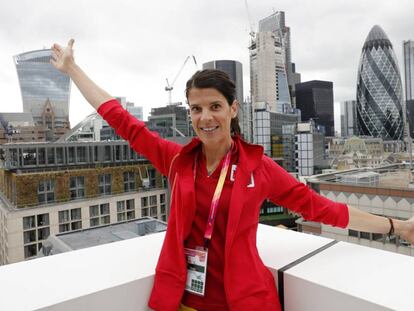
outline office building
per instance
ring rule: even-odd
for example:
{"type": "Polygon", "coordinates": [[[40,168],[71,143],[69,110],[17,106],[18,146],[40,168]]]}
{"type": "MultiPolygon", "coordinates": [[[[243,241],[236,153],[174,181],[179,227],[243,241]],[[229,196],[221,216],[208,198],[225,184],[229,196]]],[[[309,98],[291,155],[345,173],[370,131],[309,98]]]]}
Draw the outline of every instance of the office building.
{"type": "Polygon", "coordinates": [[[283,125],[297,124],[298,120],[298,116],[295,114],[285,114],[273,112],[269,110],[267,103],[259,103],[261,102],[255,104],[254,111],[254,143],[258,144],[263,146],[265,154],[282,164],[283,158],[283,125]]]}
{"type": "Polygon", "coordinates": [[[251,85],[252,101],[253,105],[257,102],[265,102],[269,104],[270,111],[281,113],[289,113],[295,106],[295,101],[294,97],[295,91],[295,84],[300,82],[300,75],[295,72],[295,66],[291,59],[290,30],[285,24],[285,16],[284,12],[276,12],[271,15],[259,21],[259,29],[252,41],[249,48],[250,52],[251,85]]]}
{"type": "Polygon", "coordinates": [[[318,128],[313,121],[298,123],[297,125],[295,137],[296,153],[296,169],[299,176],[309,176],[321,173],[322,169],[326,167],[324,144],[324,134],[318,128]]]}
{"type": "Polygon", "coordinates": [[[235,84],[236,88],[236,98],[240,104],[243,103],[244,98],[243,89],[243,74],[242,65],[239,61],[231,60],[215,60],[213,61],[207,62],[203,64],[203,69],[217,69],[225,72],[235,84]]]}
{"type": "Polygon", "coordinates": [[[358,134],[357,130],[356,117],[356,100],[349,100],[341,103],[341,114],[340,112],[341,120],[341,136],[344,137],[350,137],[355,135],[356,137],[358,134]]]}
{"type": "Polygon", "coordinates": [[[22,143],[16,144],[5,144],[0,147],[1,168],[0,175],[0,265],[35,258],[47,238],[52,235],[133,220],[137,218],[150,216],[166,222],[168,215],[168,192],[165,180],[146,159],[136,154],[125,141],[107,142],[22,143]]]}
{"type": "MultiPolygon", "coordinates": [[[[295,63],[292,62],[291,41],[291,36],[290,27],[286,26],[285,17],[285,12],[281,11],[278,11],[265,18],[259,21],[259,32],[271,32],[278,36],[283,49],[285,69],[285,73],[287,78],[288,87],[291,98],[291,102],[294,108],[295,106],[295,85],[301,82],[300,74],[296,72],[295,67],[295,63]]],[[[281,92],[283,93],[285,89],[283,85],[280,88],[281,92]]],[[[283,83],[284,81],[280,76],[280,81],[283,83]]],[[[278,74],[282,76],[282,72],[279,71],[278,74]]]]}
{"type": "Polygon", "coordinates": [[[414,137],[414,40],[410,40],[406,41],[403,41],[403,51],[404,67],[405,99],[407,116],[407,120],[409,124],[410,136],[411,138],[414,137]]]}
{"type": "Polygon", "coordinates": [[[403,93],[401,79],[397,61],[394,53],[392,44],[388,37],[380,26],[375,25],[368,34],[363,46],[358,70],[357,85],[357,120],[359,135],[380,137],[384,140],[402,140],[404,135],[403,93]]]}
{"type": "Polygon", "coordinates": [[[409,40],[407,41],[403,41],[403,57],[404,61],[405,93],[405,98],[407,101],[410,100],[414,100],[414,42],[413,40],[409,40]]]}
{"type": "Polygon", "coordinates": [[[301,120],[304,121],[314,120],[316,125],[323,126],[324,130],[325,136],[335,136],[334,127],[334,112],[333,87],[333,83],[328,81],[314,80],[296,84],[296,106],[301,112],[301,120]]]}
{"type": "Polygon", "coordinates": [[[23,103],[23,112],[32,114],[35,124],[45,126],[52,132],[51,136],[51,140],[58,138],[62,135],[70,128],[69,119],[70,85],[70,77],[60,72],[50,64],[51,54],[51,49],[45,49],[43,50],[37,50],[24,53],[14,56],[14,60],[17,72],[23,103]]]}
{"type": "Polygon", "coordinates": [[[165,138],[170,137],[186,137],[193,136],[193,131],[191,127],[190,120],[189,112],[187,108],[180,103],[174,103],[163,107],[153,108],[151,110],[151,114],[148,118],[147,125],[149,129],[157,132],[160,136],[165,138]]]}

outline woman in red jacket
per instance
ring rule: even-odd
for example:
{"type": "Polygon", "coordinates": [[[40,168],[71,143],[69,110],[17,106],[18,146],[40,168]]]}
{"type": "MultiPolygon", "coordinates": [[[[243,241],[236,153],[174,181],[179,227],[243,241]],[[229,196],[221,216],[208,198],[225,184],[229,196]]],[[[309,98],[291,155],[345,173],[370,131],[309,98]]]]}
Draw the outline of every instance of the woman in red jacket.
{"type": "Polygon", "coordinates": [[[172,191],[168,227],[158,263],[149,305],[153,310],[280,310],[274,279],[259,257],[256,245],[256,234],[260,207],[265,198],[299,213],[306,219],[355,230],[382,233],[394,232],[410,242],[414,242],[414,220],[403,221],[372,215],[322,197],[292,177],[264,154],[261,146],[248,144],[240,139],[237,121],[238,104],[234,97],[235,86],[225,73],[215,70],[198,71],[187,83],[186,90],[193,128],[197,136],[186,147],[162,139],[147,129],[142,121],[137,120],[126,111],[107,93],[96,85],[75,63],[73,57],[73,40],[69,40],[68,46],[63,48],[56,44],[52,47],[53,53],[52,64],[58,69],[68,74],[88,101],[121,136],[130,142],[131,147],[146,157],[163,174],[169,177],[172,191]]]}

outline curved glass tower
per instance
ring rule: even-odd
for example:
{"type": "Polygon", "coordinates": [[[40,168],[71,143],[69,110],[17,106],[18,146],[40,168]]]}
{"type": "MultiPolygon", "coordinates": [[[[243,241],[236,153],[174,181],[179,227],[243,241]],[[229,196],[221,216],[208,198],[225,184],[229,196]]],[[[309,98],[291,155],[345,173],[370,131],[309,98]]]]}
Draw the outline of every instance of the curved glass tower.
{"type": "Polygon", "coordinates": [[[33,118],[36,123],[41,123],[46,110],[47,103],[50,103],[54,115],[56,127],[65,127],[64,123],[69,121],[70,77],[60,72],[50,64],[51,54],[51,49],[45,49],[43,50],[37,50],[24,53],[14,56],[14,60],[16,67],[19,81],[23,104],[23,111],[33,114],[33,118]]]}
{"type": "Polygon", "coordinates": [[[385,140],[403,140],[404,125],[403,118],[402,103],[403,103],[401,78],[396,59],[391,42],[381,27],[375,25],[368,34],[363,47],[358,70],[357,87],[357,120],[359,135],[363,135],[379,137],[385,140]]]}

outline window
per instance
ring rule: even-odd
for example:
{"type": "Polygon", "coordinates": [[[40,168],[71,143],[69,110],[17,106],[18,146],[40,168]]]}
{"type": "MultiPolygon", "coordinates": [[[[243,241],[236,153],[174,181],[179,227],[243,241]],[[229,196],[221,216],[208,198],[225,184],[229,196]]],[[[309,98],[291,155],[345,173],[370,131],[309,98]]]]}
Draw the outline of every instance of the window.
{"type": "Polygon", "coordinates": [[[47,148],[47,163],[50,164],[54,164],[55,162],[55,149],[53,148],[47,148]]]}
{"type": "Polygon", "coordinates": [[[148,169],[149,185],[151,187],[156,187],[156,173],[155,169],[148,169]]]}
{"type": "Polygon", "coordinates": [[[66,150],[68,150],[68,163],[75,163],[75,147],[70,147],[66,150]]]}
{"type": "Polygon", "coordinates": [[[94,206],[90,206],[90,218],[99,216],[100,215],[99,210],[99,205],[92,205],[94,206]]]}
{"type": "Polygon", "coordinates": [[[90,218],[90,227],[93,227],[105,224],[109,224],[110,222],[110,208],[109,203],[102,203],[104,204],[90,206],[89,208],[90,218]]]}
{"type": "Polygon", "coordinates": [[[56,150],[56,159],[58,164],[63,164],[64,162],[64,155],[63,148],[61,147],[57,147],[56,150]]]}
{"type": "Polygon", "coordinates": [[[49,214],[39,214],[37,215],[23,217],[23,232],[24,254],[26,259],[33,257],[37,255],[37,250],[41,248],[42,244],[41,241],[47,239],[50,234],[49,221],[49,214]]]}
{"type": "Polygon", "coordinates": [[[161,205],[163,203],[165,203],[165,194],[160,194],[160,201],[161,205]]]}
{"type": "Polygon", "coordinates": [[[71,200],[75,200],[77,199],[84,198],[85,194],[84,177],[82,176],[77,176],[75,177],[71,177],[70,180],[70,196],[71,200]]]}
{"type": "Polygon", "coordinates": [[[24,254],[26,259],[29,258],[33,257],[37,255],[37,246],[36,244],[32,244],[30,245],[24,246],[24,254]]]}
{"type": "Polygon", "coordinates": [[[82,223],[81,208],[77,208],[68,210],[61,211],[60,210],[58,214],[59,224],[59,231],[60,233],[69,231],[82,229],[82,223]]]}
{"type": "Polygon", "coordinates": [[[49,203],[54,201],[55,199],[55,194],[54,190],[55,184],[53,180],[48,180],[46,181],[40,181],[38,184],[38,201],[40,204],[43,203],[49,203]]]}
{"type": "Polygon", "coordinates": [[[142,212],[141,213],[142,217],[144,217],[148,216],[148,208],[142,208],[142,212]]]}
{"type": "Polygon", "coordinates": [[[111,194],[111,175],[109,174],[105,174],[103,175],[99,175],[99,193],[102,195],[107,195],[111,194]]]}
{"type": "Polygon", "coordinates": [[[35,216],[31,216],[27,217],[24,217],[23,220],[23,228],[24,230],[36,227],[35,222],[35,216]]]}
{"type": "Polygon", "coordinates": [[[133,199],[128,199],[130,200],[122,201],[118,201],[117,204],[117,220],[118,222],[122,221],[135,219],[135,200],[133,199]]]}
{"type": "Polygon", "coordinates": [[[126,192],[135,191],[135,173],[133,172],[125,172],[123,173],[124,181],[124,191],[126,192]]]}
{"type": "Polygon", "coordinates": [[[84,146],[80,146],[82,147],[77,147],[77,162],[86,162],[86,147],[84,146]]]}
{"type": "Polygon", "coordinates": [[[156,205],[157,203],[157,196],[155,195],[151,196],[150,197],[150,205],[156,205]]]}
{"type": "Polygon", "coordinates": [[[141,207],[147,207],[148,205],[148,197],[142,197],[141,200],[141,207]]]}
{"type": "Polygon", "coordinates": [[[39,240],[44,240],[50,235],[50,231],[49,227],[44,228],[40,229],[38,231],[38,240],[41,241],[39,240]]]}
{"type": "Polygon", "coordinates": [[[150,209],[150,216],[153,217],[157,217],[157,206],[152,206],[150,209]]]}
{"type": "Polygon", "coordinates": [[[165,204],[161,204],[163,205],[160,205],[160,212],[161,214],[165,214],[166,212],[166,208],[165,204]]]}
{"type": "Polygon", "coordinates": [[[24,234],[24,242],[25,244],[35,242],[37,241],[36,234],[36,230],[28,230],[30,231],[25,231],[24,234]]]}
{"type": "Polygon", "coordinates": [[[39,214],[41,215],[37,215],[37,225],[38,227],[49,226],[49,214],[39,214]]]}

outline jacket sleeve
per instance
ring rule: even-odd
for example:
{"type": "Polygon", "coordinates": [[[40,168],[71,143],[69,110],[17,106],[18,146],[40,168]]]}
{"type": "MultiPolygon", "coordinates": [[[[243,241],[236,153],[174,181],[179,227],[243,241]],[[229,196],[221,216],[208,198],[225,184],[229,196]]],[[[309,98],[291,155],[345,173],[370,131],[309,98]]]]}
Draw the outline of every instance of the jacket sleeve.
{"type": "Polygon", "coordinates": [[[264,157],[265,172],[269,187],[269,191],[268,198],[276,204],[282,206],[302,215],[307,220],[319,222],[343,228],[347,227],[349,220],[349,214],[347,205],[332,201],[315,192],[306,185],[297,180],[277,164],[268,157],[264,157]]]}
{"type": "Polygon", "coordinates": [[[171,163],[174,158],[180,151],[182,147],[178,144],[159,137],[158,134],[149,131],[144,122],[135,118],[119,104],[119,102],[114,99],[100,105],[98,112],[104,120],[106,120],[111,127],[115,129],[116,133],[129,142],[131,148],[148,159],[159,171],[162,175],[168,175],[171,163]]]}

